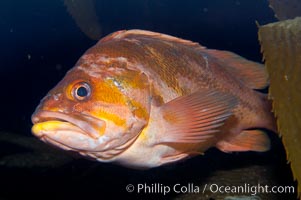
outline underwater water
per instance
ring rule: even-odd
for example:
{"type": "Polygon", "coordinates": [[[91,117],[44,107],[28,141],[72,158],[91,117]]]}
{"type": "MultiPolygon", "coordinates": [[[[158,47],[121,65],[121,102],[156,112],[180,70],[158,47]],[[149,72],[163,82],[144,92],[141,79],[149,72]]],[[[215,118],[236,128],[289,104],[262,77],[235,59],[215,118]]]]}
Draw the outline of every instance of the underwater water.
{"type": "MultiPolygon", "coordinates": [[[[96,43],[81,30],[62,0],[39,1],[35,0],[22,1],[14,0],[0,0],[1,63],[0,72],[1,89],[0,142],[0,199],[17,199],[21,198],[40,199],[118,198],[129,199],[224,199],[233,196],[244,196],[244,194],[230,194],[215,193],[171,192],[165,195],[153,188],[179,184],[185,186],[191,184],[202,187],[207,184],[232,185],[250,184],[255,185],[259,183],[271,185],[295,185],[289,167],[286,162],[286,155],[280,140],[275,134],[269,132],[272,142],[271,151],[264,153],[253,152],[226,154],[211,148],[204,156],[200,156],[175,164],[145,171],[138,171],[111,164],[90,161],[64,151],[56,149],[39,141],[31,133],[31,115],[41,99],[56,85],[87,49],[96,43]],[[126,186],[144,184],[152,187],[152,191],[128,192],[126,186]]],[[[204,0],[200,1],[160,0],[133,0],[128,2],[119,0],[94,0],[93,9],[97,15],[101,37],[118,30],[127,29],[144,29],[164,33],[197,42],[209,48],[232,51],[248,59],[261,62],[262,57],[258,40],[256,21],[261,25],[276,21],[274,14],[265,0],[204,0]]],[[[295,194],[257,194],[256,199],[297,199],[295,194]]]]}

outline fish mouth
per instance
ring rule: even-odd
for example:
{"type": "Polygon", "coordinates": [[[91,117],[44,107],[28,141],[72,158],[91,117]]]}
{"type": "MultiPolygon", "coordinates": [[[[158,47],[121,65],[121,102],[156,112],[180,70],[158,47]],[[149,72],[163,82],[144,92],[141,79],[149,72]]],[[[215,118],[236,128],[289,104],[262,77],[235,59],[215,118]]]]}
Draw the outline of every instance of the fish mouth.
{"type": "Polygon", "coordinates": [[[32,116],[32,122],[34,125],[32,128],[32,132],[39,137],[43,137],[47,131],[49,132],[59,130],[71,131],[85,135],[90,137],[94,139],[97,139],[102,136],[105,130],[105,125],[106,125],[104,121],[94,117],[80,113],[76,113],[68,114],[62,112],[58,112],[41,110],[42,111],[36,111],[32,116]]]}
{"type": "Polygon", "coordinates": [[[67,150],[75,151],[81,154],[103,162],[112,160],[110,159],[126,150],[136,139],[138,135],[117,146],[113,146],[113,143],[121,138],[112,138],[104,133],[106,126],[105,121],[97,118],[80,113],[74,113],[70,114],[59,112],[39,110],[32,115],[32,123],[34,124],[32,128],[32,133],[43,141],[52,145],[67,150]]]}

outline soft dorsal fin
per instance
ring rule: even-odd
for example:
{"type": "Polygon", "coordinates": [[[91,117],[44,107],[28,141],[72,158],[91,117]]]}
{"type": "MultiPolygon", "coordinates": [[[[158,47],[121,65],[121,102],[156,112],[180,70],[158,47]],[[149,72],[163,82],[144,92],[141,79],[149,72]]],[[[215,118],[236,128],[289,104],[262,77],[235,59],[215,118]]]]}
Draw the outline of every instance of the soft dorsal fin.
{"type": "Polygon", "coordinates": [[[248,60],[234,53],[232,53],[228,51],[212,50],[209,49],[205,51],[211,56],[215,57],[219,61],[223,62],[222,66],[224,66],[224,69],[228,71],[229,73],[234,75],[237,79],[241,80],[244,84],[250,88],[255,89],[262,89],[268,86],[268,76],[266,71],[263,65],[259,63],[251,61],[248,60]]]}
{"type": "Polygon", "coordinates": [[[165,131],[160,139],[161,142],[166,143],[196,143],[203,142],[215,136],[220,131],[220,127],[224,124],[225,121],[232,113],[233,108],[237,105],[237,98],[229,94],[216,91],[212,91],[207,89],[202,90],[190,95],[179,97],[165,104],[161,108],[162,119],[161,121],[165,131]]]}

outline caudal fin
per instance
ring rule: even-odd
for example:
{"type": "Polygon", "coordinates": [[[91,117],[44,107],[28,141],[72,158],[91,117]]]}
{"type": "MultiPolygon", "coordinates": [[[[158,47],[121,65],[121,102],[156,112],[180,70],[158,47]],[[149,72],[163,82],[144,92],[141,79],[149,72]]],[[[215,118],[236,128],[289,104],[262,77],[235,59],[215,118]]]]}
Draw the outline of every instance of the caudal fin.
{"type": "Polygon", "coordinates": [[[277,127],[276,118],[272,110],[272,100],[270,99],[268,99],[268,95],[266,94],[259,93],[260,97],[261,98],[264,105],[265,111],[266,111],[265,114],[264,118],[265,122],[265,126],[262,128],[265,128],[272,131],[276,133],[278,132],[277,127]]]}

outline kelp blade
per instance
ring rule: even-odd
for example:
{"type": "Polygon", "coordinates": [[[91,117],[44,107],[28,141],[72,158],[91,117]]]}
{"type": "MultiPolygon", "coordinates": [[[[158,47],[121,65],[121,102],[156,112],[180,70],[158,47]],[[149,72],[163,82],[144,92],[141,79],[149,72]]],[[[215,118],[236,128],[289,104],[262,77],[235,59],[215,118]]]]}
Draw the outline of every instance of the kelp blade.
{"type": "Polygon", "coordinates": [[[68,11],[75,21],[76,23],[83,33],[91,39],[94,40],[99,40],[101,36],[101,27],[99,22],[95,8],[95,4],[94,0],[64,0],[64,4],[66,5],[68,11]]]}
{"type": "Polygon", "coordinates": [[[301,16],[301,0],[269,0],[270,7],[274,10],[275,14],[276,17],[280,20],[292,19],[298,16],[301,16]]]}
{"type": "Polygon", "coordinates": [[[287,158],[290,163],[294,178],[298,180],[298,194],[301,195],[301,123],[301,16],[293,20],[289,20],[273,23],[260,27],[259,32],[259,38],[265,61],[265,64],[270,77],[270,86],[269,95],[272,100],[273,98],[273,109],[277,119],[278,129],[281,135],[287,154],[287,158]]]}

